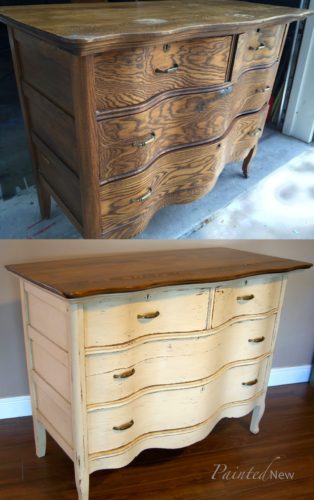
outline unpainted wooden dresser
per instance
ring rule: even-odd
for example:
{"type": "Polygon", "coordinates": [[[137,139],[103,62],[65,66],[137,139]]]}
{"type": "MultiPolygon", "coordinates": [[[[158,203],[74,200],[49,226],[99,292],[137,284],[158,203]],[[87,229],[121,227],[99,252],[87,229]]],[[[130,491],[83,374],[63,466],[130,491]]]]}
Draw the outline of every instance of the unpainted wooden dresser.
{"type": "Polygon", "coordinates": [[[264,126],[270,97],[289,23],[306,17],[310,11],[275,6],[224,0],[166,0],[159,2],[146,2],[50,5],[0,8],[0,20],[8,25],[15,70],[30,145],[42,217],[49,217],[51,194],[85,238],[130,238],[142,231],[157,210],[169,204],[190,202],[205,194],[213,188],[225,164],[232,161],[243,160],[243,172],[246,177],[264,126]]]}
{"type": "Polygon", "coordinates": [[[308,263],[219,248],[163,252],[137,253],[61,261],[11,265],[6,268],[20,277],[26,350],[37,456],[45,456],[46,430],[53,437],[74,462],[76,481],[79,499],[88,500],[90,473],[100,469],[117,468],[127,465],[143,450],[150,448],[177,448],[186,446],[205,438],[222,417],[240,417],[252,411],[251,431],[257,434],[264,409],[266,392],[287,275],[290,271],[312,267],[308,263]]]}

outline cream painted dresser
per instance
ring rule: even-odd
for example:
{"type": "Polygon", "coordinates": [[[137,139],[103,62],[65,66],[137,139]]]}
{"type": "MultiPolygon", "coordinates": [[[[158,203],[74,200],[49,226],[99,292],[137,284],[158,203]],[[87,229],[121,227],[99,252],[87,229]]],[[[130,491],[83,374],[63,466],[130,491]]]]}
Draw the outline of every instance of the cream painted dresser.
{"type": "Polygon", "coordinates": [[[213,188],[226,163],[243,160],[243,172],[246,177],[264,126],[273,85],[289,24],[297,20],[303,20],[312,12],[305,10],[228,0],[163,0],[165,1],[21,6],[0,8],[0,20],[8,25],[15,70],[29,141],[42,216],[49,217],[52,195],[85,238],[131,238],[143,230],[157,210],[170,204],[192,202],[213,188]]]}
{"type": "Polygon", "coordinates": [[[79,498],[86,500],[89,494],[89,474],[99,469],[118,468],[128,464],[143,450],[149,448],[178,448],[194,443],[206,437],[222,417],[240,417],[252,411],[251,431],[256,434],[263,412],[269,374],[285,287],[287,272],[310,267],[308,263],[219,248],[124,254],[85,259],[10,265],[6,268],[20,277],[26,348],[37,456],[45,456],[46,430],[54,438],[73,461],[79,498]]]}

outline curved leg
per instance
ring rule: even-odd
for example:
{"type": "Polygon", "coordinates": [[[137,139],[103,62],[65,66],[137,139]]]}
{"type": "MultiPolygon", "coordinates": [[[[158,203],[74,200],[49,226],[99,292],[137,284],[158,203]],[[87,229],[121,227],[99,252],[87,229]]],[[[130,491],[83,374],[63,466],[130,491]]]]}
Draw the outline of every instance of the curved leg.
{"type": "Polygon", "coordinates": [[[248,178],[250,169],[251,163],[256,153],[256,146],[254,146],[249,152],[245,159],[243,160],[242,167],[242,171],[245,178],[248,178]]]}
{"type": "Polygon", "coordinates": [[[34,419],[33,420],[34,434],[35,440],[36,456],[40,458],[46,455],[46,431],[42,423],[34,419]]]}
{"type": "Polygon", "coordinates": [[[258,403],[254,408],[252,415],[251,421],[250,430],[253,434],[257,434],[259,431],[259,424],[262,417],[264,413],[265,407],[265,400],[263,399],[258,402],[258,403]]]}

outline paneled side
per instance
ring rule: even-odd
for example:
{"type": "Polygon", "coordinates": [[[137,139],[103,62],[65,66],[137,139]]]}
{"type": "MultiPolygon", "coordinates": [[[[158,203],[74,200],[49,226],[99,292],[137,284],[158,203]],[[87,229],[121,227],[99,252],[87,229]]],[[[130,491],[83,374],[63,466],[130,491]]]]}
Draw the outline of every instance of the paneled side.
{"type": "Polygon", "coordinates": [[[73,105],[71,83],[71,55],[67,52],[59,49],[51,44],[20,31],[16,29],[15,34],[15,38],[21,65],[21,74],[22,80],[33,87],[62,109],[73,115],[73,105]]]}
{"type": "Polygon", "coordinates": [[[74,119],[46,98],[26,84],[22,84],[23,92],[25,96],[30,118],[30,125],[32,132],[36,134],[71,170],[78,173],[78,159],[76,143],[75,126],[74,119]]]}

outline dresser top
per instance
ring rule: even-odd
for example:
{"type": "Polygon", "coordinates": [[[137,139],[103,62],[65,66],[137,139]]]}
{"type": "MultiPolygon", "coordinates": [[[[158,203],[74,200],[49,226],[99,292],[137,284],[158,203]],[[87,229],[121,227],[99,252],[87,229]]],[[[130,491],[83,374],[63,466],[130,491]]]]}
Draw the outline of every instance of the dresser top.
{"type": "Polygon", "coordinates": [[[68,50],[78,53],[94,53],[109,47],[149,41],[157,37],[166,37],[171,41],[171,36],[177,38],[185,38],[189,36],[216,33],[225,34],[239,32],[244,28],[258,26],[265,23],[270,24],[284,23],[303,18],[311,13],[306,10],[244,2],[225,0],[164,0],[159,2],[136,2],[84,4],[80,3],[70,4],[44,5],[4,7],[0,9],[0,20],[11,26],[16,27],[50,41],[68,50]]]}
{"type": "Polygon", "coordinates": [[[309,268],[312,264],[304,262],[263,255],[226,248],[205,248],[150,252],[136,252],[76,259],[39,262],[11,265],[5,266],[9,271],[54,293],[67,298],[78,298],[106,293],[126,292],[171,285],[178,285],[227,281],[255,275],[286,272],[309,268]]]}

